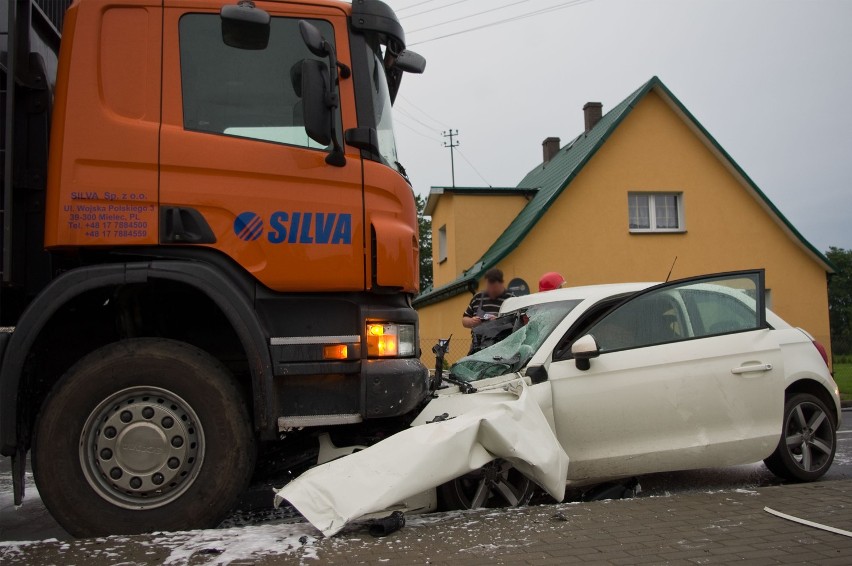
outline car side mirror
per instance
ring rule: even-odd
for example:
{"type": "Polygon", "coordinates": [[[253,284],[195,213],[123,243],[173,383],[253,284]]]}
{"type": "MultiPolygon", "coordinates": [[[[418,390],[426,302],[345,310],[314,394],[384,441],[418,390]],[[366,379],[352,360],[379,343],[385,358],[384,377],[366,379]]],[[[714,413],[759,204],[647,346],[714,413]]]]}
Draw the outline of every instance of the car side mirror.
{"type": "Polygon", "coordinates": [[[598,345],[595,339],[592,335],[585,335],[573,343],[571,347],[571,352],[578,370],[585,371],[589,370],[591,366],[590,360],[599,356],[600,352],[598,345]]]}
{"type": "Polygon", "coordinates": [[[332,139],[332,107],[328,103],[328,99],[331,95],[328,77],[328,67],[324,62],[313,59],[305,59],[301,61],[300,72],[293,75],[294,86],[301,95],[302,99],[305,130],[310,138],[323,146],[328,146],[332,139]]]}
{"type": "Polygon", "coordinates": [[[247,0],[241,0],[237,5],[224,5],[220,11],[222,39],[225,44],[231,47],[248,50],[262,50],[267,48],[270,34],[270,14],[260,8],[256,8],[254,2],[247,0]]]}

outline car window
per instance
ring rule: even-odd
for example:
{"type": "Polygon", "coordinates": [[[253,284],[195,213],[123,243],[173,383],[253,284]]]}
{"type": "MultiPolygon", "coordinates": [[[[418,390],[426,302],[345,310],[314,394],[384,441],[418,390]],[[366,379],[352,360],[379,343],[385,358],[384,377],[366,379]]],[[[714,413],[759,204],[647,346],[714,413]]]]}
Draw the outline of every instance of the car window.
{"type": "Polygon", "coordinates": [[[677,341],[688,337],[684,312],[676,293],[669,290],[643,295],[622,305],[590,329],[589,333],[595,337],[601,352],[629,349],[677,341]]]}
{"type": "Polygon", "coordinates": [[[758,327],[759,321],[755,308],[756,302],[744,291],[734,291],[723,287],[715,290],[703,288],[682,289],[681,294],[690,312],[693,329],[696,336],[706,336],[751,330],[758,327]]]}
{"type": "Polygon", "coordinates": [[[656,345],[728,333],[758,329],[762,322],[755,297],[760,286],[758,273],[748,273],[691,280],[664,286],[640,295],[619,306],[587,331],[595,338],[601,353],[656,345]]]}
{"type": "MultiPolygon", "coordinates": [[[[184,129],[320,149],[320,145],[309,138],[305,129],[302,102],[297,88],[299,81],[298,73],[302,59],[320,59],[310,53],[300,35],[298,18],[272,17],[269,44],[265,50],[246,50],[228,46],[222,41],[221,20],[218,14],[187,14],[180,19],[180,49],[184,129]]],[[[333,45],[334,31],[329,21],[310,20],[333,45]]]]}

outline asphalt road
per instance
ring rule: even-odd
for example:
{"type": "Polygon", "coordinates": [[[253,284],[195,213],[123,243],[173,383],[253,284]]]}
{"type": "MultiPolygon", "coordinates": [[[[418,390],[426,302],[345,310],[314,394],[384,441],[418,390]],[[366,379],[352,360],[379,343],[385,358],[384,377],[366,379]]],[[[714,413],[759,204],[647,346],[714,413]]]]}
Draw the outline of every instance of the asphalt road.
{"type": "MultiPolygon", "coordinates": [[[[642,489],[641,497],[656,496],[771,486],[783,483],[765,468],[761,462],[749,465],[681,472],[650,474],[639,478],[642,489]]],[[[66,540],[71,538],[51,517],[38,496],[31,474],[27,473],[27,495],[23,505],[16,510],[13,504],[8,458],[4,458],[0,463],[0,541],[57,539],[66,540]]],[[[838,433],[838,444],[834,463],[829,471],[820,481],[827,482],[852,478],[852,409],[844,409],[843,414],[843,424],[838,433]]],[[[285,510],[280,512],[263,511],[251,513],[237,513],[222,524],[227,527],[262,523],[271,518],[279,518],[293,512],[285,510]]]]}

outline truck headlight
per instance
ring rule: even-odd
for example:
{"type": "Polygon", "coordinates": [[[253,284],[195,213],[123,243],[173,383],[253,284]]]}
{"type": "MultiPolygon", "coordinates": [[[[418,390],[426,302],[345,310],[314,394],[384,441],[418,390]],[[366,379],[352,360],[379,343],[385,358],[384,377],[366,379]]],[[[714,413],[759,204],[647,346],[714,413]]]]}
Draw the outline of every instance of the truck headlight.
{"type": "Polygon", "coordinates": [[[390,323],[367,323],[367,352],[369,357],[406,357],[413,356],[415,352],[415,325],[390,323]]]}

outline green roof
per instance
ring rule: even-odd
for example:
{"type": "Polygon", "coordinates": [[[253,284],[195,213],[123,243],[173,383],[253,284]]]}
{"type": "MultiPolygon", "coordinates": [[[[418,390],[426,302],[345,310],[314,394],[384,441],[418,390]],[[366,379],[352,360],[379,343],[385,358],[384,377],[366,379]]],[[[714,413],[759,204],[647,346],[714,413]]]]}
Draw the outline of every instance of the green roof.
{"type": "Polygon", "coordinates": [[[518,187],[539,187],[535,195],[478,261],[462,273],[459,278],[443,286],[424,290],[413,302],[415,308],[439,302],[468,290],[475,290],[478,280],[485,271],[495,266],[515,249],[543,215],[637,104],[653,89],[672,102],[675,106],[702,134],[751,188],[767,207],[801,244],[821,262],[830,273],[835,269],[828,259],[802,236],[730,156],[671,92],[656,75],[604,115],[590,131],[582,134],[561,148],[549,162],[538,165],[521,180],[518,187]]]}

